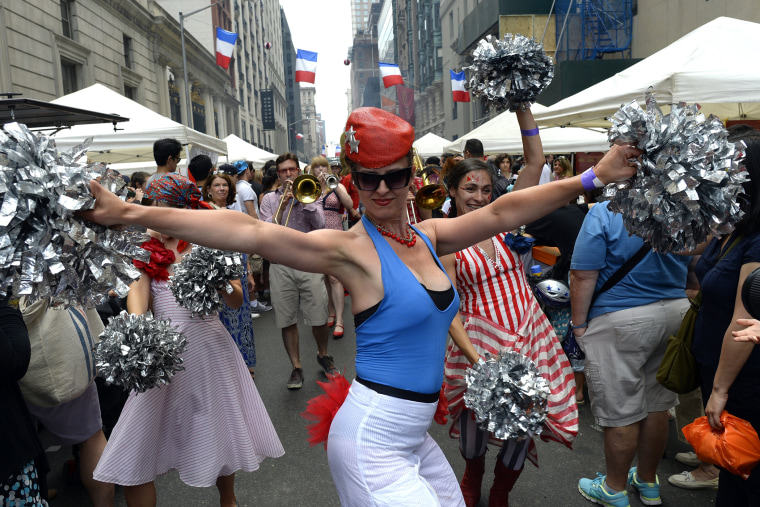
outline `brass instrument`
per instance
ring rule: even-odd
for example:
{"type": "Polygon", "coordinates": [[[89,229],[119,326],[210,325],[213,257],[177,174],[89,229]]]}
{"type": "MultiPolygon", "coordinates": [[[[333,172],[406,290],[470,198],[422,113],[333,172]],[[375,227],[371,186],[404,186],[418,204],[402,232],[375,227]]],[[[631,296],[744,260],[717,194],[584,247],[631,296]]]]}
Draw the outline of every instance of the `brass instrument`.
{"type": "Polygon", "coordinates": [[[415,201],[420,208],[425,209],[436,209],[441,207],[448,196],[447,188],[440,179],[440,172],[432,167],[422,170],[422,177],[425,185],[416,192],[415,201]]]}
{"type": "Polygon", "coordinates": [[[406,214],[407,212],[407,223],[411,224],[415,224],[420,222],[420,218],[417,213],[417,208],[415,204],[415,199],[410,199],[406,201],[407,207],[406,214]]]}
{"type": "Polygon", "coordinates": [[[331,190],[335,190],[338,186],[339,182],[338,177],[332,174],[330,174],[325,177],[325,183],[327,187],[331,190]]]}
{"type": "Polygon", "coordinates": [[[274,215],[273,219],[274,223],[278,223],[277,218],[284,203],[286,198],[286,195],[292,186],[292,181],[286,180],[283,186],[283,192],[277,208],[274,215]]]}
{"type": "MultiPolygon", "coordinates": [[[[285,201],[285,197],[288,191],[288,185],[292,188],[293,197],[302,204],[309,204],[314,202],[320,198],[322,193],[322,188],[318,179],[314,176],[310,174],[304,174],[297,177],[291,182],[286,182],[286,188],[284,189],[282,198],[275,213],[275,217],[279,215],[281,207],[285,201]]],[[[284,226],[287,226],[294,204],[295,203],[291,203],[284,226]]]]}

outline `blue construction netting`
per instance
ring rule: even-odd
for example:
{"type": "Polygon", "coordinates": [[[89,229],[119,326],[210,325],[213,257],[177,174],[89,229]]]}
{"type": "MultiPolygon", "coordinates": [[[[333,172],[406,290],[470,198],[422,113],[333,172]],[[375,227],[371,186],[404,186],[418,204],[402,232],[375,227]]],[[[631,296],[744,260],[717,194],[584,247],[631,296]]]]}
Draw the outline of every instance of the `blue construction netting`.
{"type": "Polygon", "coordinates": [[[632,31],[632,0],[556,0],[555,16],[557,42],[556,61],[601,59],[606,53],[622,53],[624,58],[630,58],[630,51],[632,31]]]}

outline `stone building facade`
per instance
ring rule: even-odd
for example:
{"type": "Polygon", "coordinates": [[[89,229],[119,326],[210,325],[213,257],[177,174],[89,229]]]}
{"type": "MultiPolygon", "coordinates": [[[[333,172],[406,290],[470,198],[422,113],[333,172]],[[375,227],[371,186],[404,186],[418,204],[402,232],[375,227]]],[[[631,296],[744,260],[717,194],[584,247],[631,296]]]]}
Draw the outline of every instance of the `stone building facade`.
{"type": "Polygon", "coordinates": [[[205,10],[212,2],[205,0],[26,0],[0,3],[0,92],[22,93],[24,97],[48,101],[99,82],[151,109],[184,124],[188,123],[179,21],[180,8],[186,14],[198,9],[204,10],[184,19],[188,77],[195,129],[220,138],[235,134],[268,151],[278,152],[287,151],[287,107],[280,11],[277,0],[246,1],[226,0],[205,10]],[[238,33],[239,37],[233,62],[227,72],[215,63],[215,23],[238,33]],[[261,122],[260,90],[273,90],[274,130],[264,132],[261,122]]]}

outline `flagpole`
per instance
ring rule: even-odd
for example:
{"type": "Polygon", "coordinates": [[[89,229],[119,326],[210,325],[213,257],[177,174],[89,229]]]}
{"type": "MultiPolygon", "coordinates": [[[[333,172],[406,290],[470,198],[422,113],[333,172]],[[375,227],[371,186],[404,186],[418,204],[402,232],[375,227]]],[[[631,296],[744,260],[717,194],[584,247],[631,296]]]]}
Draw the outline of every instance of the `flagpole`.
{"type": "Polygon", "coordinates": [[[188,81],[188,77],[186,53],[184,31],[184,16],[182,12],[179,12],[182,56],[185,92],[186,106],[186,123],[189,128],[193,128],[192,108],[190,94],[190,89],[188,81]]]}
{"type": "MultiPolygon", "coordinates": [[[[190,87],[188,77],[186,51],[185,46],[184,23],[184,19],[219,4],[225,0],[219,0],[213,3],[196,10],[192,11],[187,14],[183,14],[180,10],[179,14],[182,55],[183,68],[185,93],[187,113],[186,123],[189,128],[193,129],[193,120],[191,99],[190,92],[190,87]]],[[[246,2],[250,0],[242,0],[246,2]]]]}

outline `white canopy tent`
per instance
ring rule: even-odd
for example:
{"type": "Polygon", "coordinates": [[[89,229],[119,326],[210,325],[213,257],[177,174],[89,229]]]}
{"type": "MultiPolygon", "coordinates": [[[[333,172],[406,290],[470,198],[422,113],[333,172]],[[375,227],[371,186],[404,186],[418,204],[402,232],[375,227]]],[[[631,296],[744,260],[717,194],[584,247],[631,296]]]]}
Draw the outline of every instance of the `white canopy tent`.
{"type": "MultiPolygon", "coordinates": [[[[445,146],[445,152],[462,153],[467,140],[472,138],[479,139],[482,143],[486,154],[506,153],[515,154],[522,154],[522,139],[516,115],[512,112],[506,111],[445,146]]],[[[566,128],[545,128],[540,131],[544,153],[596,152],[609,150],[609,144],[606,133],[582,128],[570,127],[566,128]]],[[[539,104],[533,104],[531,110],[535,116],[547,108],[539,104]]]]}
{"type": "Polygon", "coordinates": [[[428,133],[418,139],[413,143],[413,147],[417,150],[418,154],[424,159],[433,156],[439,157],[444,151],[444,147],[450,142],[448,140],[432,133],[428,133]]]}
{"type": "Polygon", "coordinates": [[[723,120],[760,119],[760,67],[755,64],[757,49],[760,45],[760,24],[726,17],[720,17],[698,28],[642,61],[607,79],[557,103],[543,111],[534,113],[540,126],[593,126],[610,127],[605,117],[612,115],[622,105],[636,98],[643,107],[647,90],[651,85],[656,101],[662,106],[678,102],[699,103],[704,114],[714,114],[723,120]]]}
{"type": "Polygon", "coordinates": [[[120,123],[116,132],[111,124],[77,125],[68,130],[62,130],[55,135],[57,148],[62,151],[81,143],[88,137],[93,137],[93,141],[88,151],[88,158],[93,161],[112,163],[153,163],[154,170],[153,143],[160,138],[174,138],[187,147],[184,159],[190,157],[192,144],[192,156],[203,153],[208,154],[226,154],[227,146],[224,141],[189,128],[147,108],[100,84],[96,84],[89,87],[51,101],[57,104],[118,114],[130,118],[128,122],[120,123]]]}
{"type": "Polygon", "coordinates": [[[256,169],[262,168],[267,161],[276,159],[279,156],[259,148],[234,135],[230,135],[223,139],[227,146],[227,156],[219,158],[218,165],[230,161],[245,160],[252,163],[256,169]]]}

